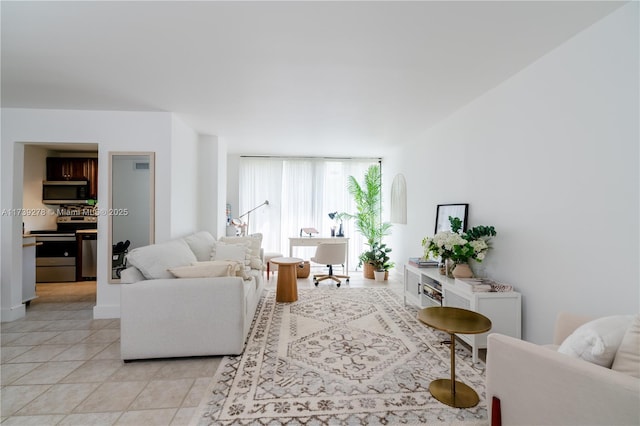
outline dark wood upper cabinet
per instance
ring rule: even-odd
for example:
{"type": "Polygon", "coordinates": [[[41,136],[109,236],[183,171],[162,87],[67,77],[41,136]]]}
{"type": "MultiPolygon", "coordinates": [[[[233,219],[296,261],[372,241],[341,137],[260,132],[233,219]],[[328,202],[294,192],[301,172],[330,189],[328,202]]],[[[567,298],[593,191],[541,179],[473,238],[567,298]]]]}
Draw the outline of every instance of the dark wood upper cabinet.
{"type": "Polygon", "coordinates": [[[64,157],[47,157],[46,162],[46,180],[51,181],[86,180],[89,182],[89,194],[90,198],[97,198],[98,174],[98,158],[64,157]]]}
{"type": "Polygon", "coordinates": [[[89,194],[91,198],[97,199],[98,181],[98,158],[87,158],[85,164],[84,162],[84,167],[86,167],[86,175],[88,176],[89,186],[89,194]]]}

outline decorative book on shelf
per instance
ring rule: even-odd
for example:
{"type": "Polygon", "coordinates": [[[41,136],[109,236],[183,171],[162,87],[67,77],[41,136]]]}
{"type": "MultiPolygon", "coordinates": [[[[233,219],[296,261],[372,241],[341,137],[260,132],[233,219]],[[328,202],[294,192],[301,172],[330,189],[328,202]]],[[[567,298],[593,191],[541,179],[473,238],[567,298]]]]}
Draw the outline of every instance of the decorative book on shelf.
{"type": "Polygon", "coordinates": [[[423,268],[434,267],[438,267],[438,262],[433,260],[425,260],[424,258],[416,257],[412,257],[414,258],[409,258],[409,264],[416,267],[423,268]]]}
{"type": "Polygon", "coordinates": [[[513,291],[513,287],[510,285],[501,284],[489,279],[485,278],[455,278],[455,286],[459,287],[465,290],[472,292],[509,292],[513,291]]]}

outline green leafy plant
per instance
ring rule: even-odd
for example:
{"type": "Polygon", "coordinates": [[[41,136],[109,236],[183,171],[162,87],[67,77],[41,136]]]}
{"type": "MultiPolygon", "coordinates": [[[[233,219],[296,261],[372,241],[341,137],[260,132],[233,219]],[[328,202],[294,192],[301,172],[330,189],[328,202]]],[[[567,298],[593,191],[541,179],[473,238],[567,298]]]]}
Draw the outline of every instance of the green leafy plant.
{"type": "Polygon", "coordinates": [[[381,271],[387,271],[393,267],[394,263],[390,261],[390,258],[388,254],[393,250],[385,245],[387,244],[375,242],[370,246],[370,250],[363,252],[360,256],[360,264],[369,263],[373,266],[374,270],[381,271]]]}
{"type": "Polygon", "coordinates": [[[390,233],[391,223],[381,221],[381,195],[382,185],[379,165],[371,165],[366,172],[362,184],[353,176],[348,176],[348,191],[354,198],[356,206],[356,214],[346,214],[346,217],[353,219],[356,230],[366,238],[369,249],[360,255],[360,267],[364,263],[368,263],[375,255],[374,244],[377,244],[376,248],[379,248],[382,238],[390,233]]]}

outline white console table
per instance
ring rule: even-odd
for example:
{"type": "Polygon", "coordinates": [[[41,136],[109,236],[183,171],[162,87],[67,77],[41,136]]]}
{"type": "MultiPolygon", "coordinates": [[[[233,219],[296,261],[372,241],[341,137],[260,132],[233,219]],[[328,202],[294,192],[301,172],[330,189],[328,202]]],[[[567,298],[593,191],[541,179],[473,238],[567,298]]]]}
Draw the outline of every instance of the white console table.
{"type": "Polygon", "coordinates": [[[521,294],[515,291],[507,292],[472,292],[455,284],[455,279],[440,275],[438,268],[420,268],[405,264],[404,271],[404,300],[422,308],[432,306],[448,306],[462,308],[478,312],[490,319],[493,325],[489,332],[481,334],[467,335],[455,335],[472,347],[473,362],[477,362],[478,356],[478,349],[486,349],[487,334],[495,332],[521,339],[521,294]]]}
{"type": "Polygon", "coordinates": [[[345,237],[330,237],[326,238],[322,237],[289,237],[290,246],[289,257],[293,257],[293,248],[297,246],[316,246],[322,243],[342,244],[346,244],[345,269],[348,274],[349,268],[348,258],[349,256],[349,238],[345,237]]]}

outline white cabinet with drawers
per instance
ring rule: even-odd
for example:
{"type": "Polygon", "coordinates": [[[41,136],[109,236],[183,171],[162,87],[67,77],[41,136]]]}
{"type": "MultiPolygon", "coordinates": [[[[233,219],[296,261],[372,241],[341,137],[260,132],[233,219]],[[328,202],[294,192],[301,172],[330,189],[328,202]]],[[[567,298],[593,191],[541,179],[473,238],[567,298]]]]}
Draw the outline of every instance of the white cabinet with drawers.
{"type": "Polygon", "coordinates": [[[404,287],[405,303],[409,302],[422,308],[433,306],[448,306],[468,309],[482,314],[492,321],[492,329],[487,333],[472,335],[456,335],[472,347],[473,361],[476,362],[478,358],[478,349],[486,348],[487,334],[496,332],[517,338],[521,338],[521,294],[515,291],[505,292],[473,292],[456,284],[455,279],[449,278],[439,274],[438,268],[418,268],[411,265],[405,265],[404,274],[404,287]]]}

